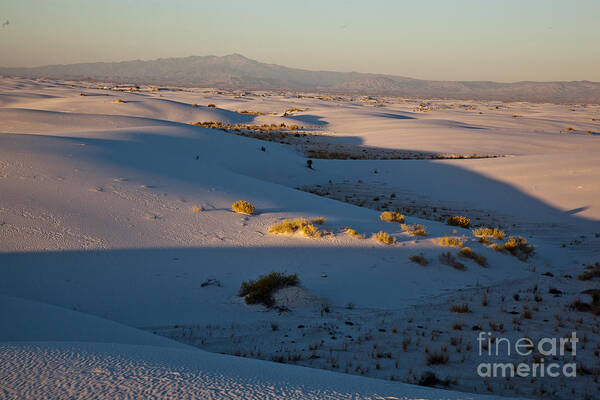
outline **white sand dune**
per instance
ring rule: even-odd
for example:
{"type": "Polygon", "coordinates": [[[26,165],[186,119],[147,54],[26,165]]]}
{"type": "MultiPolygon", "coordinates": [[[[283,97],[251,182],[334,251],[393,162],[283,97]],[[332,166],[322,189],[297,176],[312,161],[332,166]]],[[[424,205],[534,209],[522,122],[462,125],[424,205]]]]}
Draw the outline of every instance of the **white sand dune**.
{"type": "MultiPolygon", "coordinates": [[[[575,271],[600,256],[600,175],[598,106],[507,103],[467,102],[474,110],[446,101],[435,102],[433,111],[415,111],[419,101],[391,100],[376,107],[356,99],[332,100],[256,93],[241,97],[197,91],[173,91],[124,93],[94,88],[93,84],[4,78],[0,82],[0,252],[0,396],[27,398],[457,398],[478,398],[482,396],[209,353],[149,333],[186,325],[201,326],[204,330],[239,327],[221,342],[232,355],[241,346],[253,347],[253,335],[273,323],[328,325],[316,299],[282,316],[261,307],[245,305],[237,295],[241,282],[275,270],[299,274],[302,290],[330,305],[339,324],[350,317],[347,305],[352,302],[359,316],[392,315],[408,329],[415,325],[401,313],[423,304],[445,304],[447,297],[491,287],[505,287],[509,298],[512,282],[535,282],[542,270],[559,275],[575,271]],[[306,158],[294,147],[190,125],[189,122],[215,120],[230,123],[299,123],[335,143],[448,154],[499,154],[507,157],[457,160],[313,160],[313,169],[306,168],[306,158]],[[358,196],[369,202],[401,200],[411,207],[446,208],[501,224],[509,234],[523,235],[536,246],[536,256],[524,262],[479,243],[469,231],[411,213],[406,223],[426,225],[428,237],[411,237],[399,225],[379,221],[379,211],[296,190],[297,186],[327,187],[331,197],[358,196]],[[443,235],[462,236],[466,245],[488,258],[488,269],[465,260],[467,271],[458,271],[436,261],[441,252],[451,250],[429,240],[443,235]],[[320,240],[267,234],[269,226],[284,218],[323,216],[331,233],[320,240]],[[349,237],[341,231],[348,226],[368,235],[383,229],[398,238],[394,247],[349,237]],[[254,203],[257,213],[249,217],[231,212],[231,203],[241,199],[254,203]],[[309,110],[285,116],[237,114],[234,109],[281,113],[292,106],[309,110]],[[425,268],[407,259],[421,252],[433,262],[425,268]],[[219,280],[221,287],[201,287],[208,278],[219,280]]],[[[439,368],[394,352],[416,377],[429,368],[444,377],[465,368],[457,359],[439,368]]],[[[483,380],[470,378],[459,390],[485,392],[483,380]]],[[[297,335],[292,346],[307,346],[326,338],[297,335]]],[[[498,385],[493,393],[518,396],[521,392],[503,391],[498,385]]],[[[390,378],[376,371],[373,363],[369,377],[390,378]]]]}

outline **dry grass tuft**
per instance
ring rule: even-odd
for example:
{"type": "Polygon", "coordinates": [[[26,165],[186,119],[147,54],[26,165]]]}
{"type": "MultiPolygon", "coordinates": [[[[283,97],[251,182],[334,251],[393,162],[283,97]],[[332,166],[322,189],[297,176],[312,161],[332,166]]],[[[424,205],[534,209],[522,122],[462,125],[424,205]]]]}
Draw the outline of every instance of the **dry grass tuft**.
{"type": "Polygon", "coordinates": [[[391,222],[404,223],[405,219],[404,215],[398,212],[392,211],[383,211],[380,216],[380,220],[386,222],[391,222]]]}
{"type": "Polygon", "coordinates": [[[422,225],[417,224],[411,225],[402,224],[401,227],[405,232],[411,235],[418,236],[426,236],[427,234],[425,227],[422,225]]]}
{"type": "Polygon", "coordinates": [[[466,271],[467,267],[456,259],[450,252],[445,252],[440,255],[439,258],[440,263],[450,266],[455,269],[462,271],[466,271]]]}
{"type": "Polygon", "coordinates": [[[459,252],[459,256],[460,256],[474,260],[476,263],[485,268],[488,264],[487,259],[483,256],[476,253],[469,247],[463,247],[459,252]]]}
{"type": "Polygon", "coordinates": [[[465,303],[461,304],[454,304],[450,307],[450,311],[452,312],[459,313],[469,313],[471,312],[469,304],[465,303]]]}
{"type": "Polygon", "coordinates": [[[291,235],[299,232],[303,234],[304,236],[312,238],[321,238],[324,234],[311,222],[315,220],[310,221],[306,219],[302,218],[297,218],[292,220],[288,219],[279,222],[271,226],[268,230],[269,233],[274,234],[286,234],[291,235]]]}
{"type": "Polygon", "coordinates": [[[208,104],[207,107],[212,108],[216,108],[216,105],[214,104],[208,104]]]}
{"type": "Polygon", "coordinates": [[[429,262],[425,257],[423,253],[419,253],[421,254],[411,256],[409,257],[409,261],[416,263],[422,266],[425,266],[429,264],[429,262]]]}
{"type": "Polygon", "coordinates": [[[379,232],[373,234],[371,237],[377,241],[387,245],[391,245],[396,243],[396,238],[383,231],[379,231],[379,232]]]}
{"type": "Polygon", "coordinates": [[[345,231],[345,233],[354,238],[360,239],[364,239],[367,237],[363,234],[359,233],[355,230],[351,228],[346,228],[345,231]]]}
{"type": "Polygon", "coordinates": [[[112,102],[115,103],[126,103],[123,99],[119,98],[117,99],[116,99],[112,102]]]}
{"type": "Polygon", "coordinates": [[[439,238],[433,239],[436,243],[442,246],[459,247],[459,248],[463,246],[463,242],[457,237],[444,236],[439,238]]]}
{"type": "Polygon", "coordinates": [[[203,210],[203,208],[199,206],[194,206],[192,209],[193,212],[196,213],[201,213],[203,210]]]}
{"type": "Polygon", "coordinates": [[[249,202],[241,200],[234,202],[232,206],[232,211],[236,212],[237,213],[248,215],[252,215],[255,209],[255,207],[249,202]]]}
{"type": "Polygon", "coordinates": [[[454,226],[458,226],[464,228],[469,228],[470,226],[470,219],[466,217],[462,216],[452,216],[447,219],[446,223],[449,225],[454,226]]]}
{"type": "Polygon", "coordinates": [[[478,228],[473,230],[472,232],[474,236],[483,238],[487,238],[492,237],[499,240],[503,240],[504,239],[506,235],[503,231],[496,228],[486,227],[482,227],[484,228],[478,228]]]}
{"type": "Polygon", "coordinates": [[[427,365],[440,365],[447,364],[449,360],[449,357],[447,353],[443,351],[439,351],[441,352],[436,352],[428,354],[427,359],[427,365]]]}

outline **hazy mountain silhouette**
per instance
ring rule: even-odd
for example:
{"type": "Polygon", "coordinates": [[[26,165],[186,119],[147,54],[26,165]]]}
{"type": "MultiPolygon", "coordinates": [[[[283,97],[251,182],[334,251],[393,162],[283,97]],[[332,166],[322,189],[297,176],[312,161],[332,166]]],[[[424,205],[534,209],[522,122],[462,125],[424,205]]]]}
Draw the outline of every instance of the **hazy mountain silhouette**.
{"type": "Polygon", "coordinates": [[[324,91],[334,93],[408,96],[413,97],[514,100],[552,102],[577,102],[600,103],[600,83],[585,81],[559,82],[527,82],[501,83],[486,81],[440,81],[422,80],[390,75],[349,72],[311,71],[258,62],[237,54],[222,56],[199,56],[159,59],[147,61],[104,62],[46,66],[29,68],[0,68],[0,74],[12,76],[39,77],[62,79],[89,79],[113,82],[151,84],[243,89],[283,89],[303,91],[324,91]]]}

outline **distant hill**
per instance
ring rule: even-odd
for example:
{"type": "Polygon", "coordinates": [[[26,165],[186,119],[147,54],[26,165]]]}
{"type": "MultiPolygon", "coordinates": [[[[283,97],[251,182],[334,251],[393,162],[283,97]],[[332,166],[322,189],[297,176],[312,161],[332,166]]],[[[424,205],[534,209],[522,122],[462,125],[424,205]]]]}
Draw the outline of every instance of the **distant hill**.
{"type": "Polygon", "coordinates": [[[258,62],[237,54],[222,56],[196,56],[181,58],[171,58],[146,61],[141,60],[105,63],[101,62],[64,65],[53,65],[30,68],[0,68],[0,74],[7,76],[42,77],[60,79],[88,79],[115,82],[133,82],[146,84],[208,87],[238,89],[285,89],[303,91],[323,91],[337,93],[376,95],[389,95],[430,98],[515,100],[545,102],[575,102],[600,103],[600,83],[585,81],[559,82],[527,82],[501,83],[485,81],[438,81],[422,80],[390,75],[349,72],[311,71],[258,62]]]}

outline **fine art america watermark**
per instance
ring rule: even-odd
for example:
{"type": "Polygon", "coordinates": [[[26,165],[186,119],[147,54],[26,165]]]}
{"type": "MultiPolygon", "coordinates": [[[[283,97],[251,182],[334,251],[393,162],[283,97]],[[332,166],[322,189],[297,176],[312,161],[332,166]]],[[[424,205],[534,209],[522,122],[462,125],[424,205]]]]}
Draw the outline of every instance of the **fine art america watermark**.
{"type": "Polygon", "coordinates": [[[570,337],[552,338],[541,338],[535,343],[532,339],[525,337],[513,341],[505,337],[492,337],[492,333],[480,331],[477,337],[479,356],[488,356],[488,358],[517,356],[526,357],[536,353],[535,361],[531,363],[523,362],[482,362],[477,367],[477,372],[480,377],[490,378],[497,377],[557,377],[561,375],[565,377],[576,377],[576,362],[563,362],[567,360],[559,357],[572,356],[572,360],[576,355],[576,345],[579,340],[573,331],[570,337]]]}

